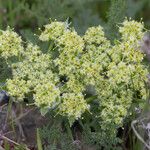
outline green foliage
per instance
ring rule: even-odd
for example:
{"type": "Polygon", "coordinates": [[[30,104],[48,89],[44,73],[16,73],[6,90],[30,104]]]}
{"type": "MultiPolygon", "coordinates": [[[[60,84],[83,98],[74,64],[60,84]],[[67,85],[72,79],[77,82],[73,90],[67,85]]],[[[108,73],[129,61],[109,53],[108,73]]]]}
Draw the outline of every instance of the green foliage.
{"type": "Polygon", "coordinates": [[[76,150],[75,145],[73,143],[72,139],[69,137],[67,132],[65,132],[66,127],[62,127],[62,125],[57,121],[59,120],[55,119],[55,123],[54,121],[51,126],[50,124],[46,126],[44,126],[44,127],[40,129],[40,134],[43,140],[43,143],[48,143],[44,145],[44,150],[50,150],[48,149],[55,150],[59,149],[64,150],[76,150]]]}
{"type": "MultiPolygon", "coordinates": [[[[70,125],[76,120],[83,121],[83,126],[84,138],[87,144],[96,145],[98,150],[101,146],[105,149],[118,149],[121,141],[116,135],[119,127],[121,127],[127,118],[135,117],[134,107],[141,107],[147,96],[145,86],[147,71],[142,61],[144,56],[140,51],[139,42],[144,33],[143,30],[143,24],[128,20],[121,23],[126,15],[135,19],[143,18],[146,27],[150,28],[149,17],[149,12],[150,0],[112,0],[108,1],[90,0],[35,0],[0,0],[0,29],[4,28],[8,25],[15,28],[18,33],[22,35],[22,38],[12,30],[0,31],[0,83],[1,89],[7,89],[12,96],[19,102],[28,97],[30,103],[33,103],[41,109],[41,114],[46,115],[49,111],[53,111],[57,115],[59,114],[69,119],[70,125]],[[48,22],[48,18],[60,20],[70,20],[75,29],[70,28],[68,21],[64,22],[59,22],[55,21],[45,26],[45,30],[40,34],[40,42],[38,36],[34,35],[33,31],[39,34],[38,26],[43,30],[42,26],[48,22]],[[98,26],[100,23],[104,28],[98,26]],[[106,31],[104,36],[103,30],[106,31]],[[91,27],[96,25],[99,27],[91,27]]],[[[61,141],[62,149],[73,149],[72,141],[67,138],[67,134],[63,133],[58,129],[56,134],[61,135],[56,141],[61,141]],[[69,147],[65,148],[65,143],[69,147]]],[[[44,149],[57,149],[57,144],[53,140],[49,146],[44,149]]],[[[47,138],[47,134],[52,132],[48,130],[56,130],[56,126],[46,130],[44,137],[47,138]]],[[[135,150],[138,146],[138,141],[136,145],[135,150]]]]}
{"type": "Polygon", "coordinates": [[[110,10],[108,11],[108,15],[107,19],[108,19],[107,27],[108,25],[107,30],[108,34],[107,34],[110,39],[113,39],[119,35],[115,34],[117,33],[117,28],[116,24],[118,24],[122,22],[124,20],[126,8],[126,1],[122,0],[112,0],[111,3],[110,10]]]}
{"type": "Polygon", "coordinates": [[[82,34],[85,32],[88,27],[100,24],[103,24],[108,34],[107,36],[111,39],[114,38],[111,36],[116,36],[116,30],[117,32],[116,24],[121,23],[125,15],[132,18],[136,19],[143,18],[148,28],[150,26],[149,19],[149,7],[150,5],[149,0],[125,0],[127,1],[121,0],[112,0],[108,1],[100,0],[75,0],[77,1],[69,0],[31,0],[14,0],[16,1],[10,0],[0,0],[0,27],[3,28],[7,27],[7,25],[13,27],[19,31],[23,32],[29,30],[33,30],[31,31],[38,29],[35,27],[40,27],[48,22],[48,18],[60,20],[65,20],[69,17],[73,24],[73,25],[78,32],[82,34]]]}
{"type": "Polygon", "coordinates": [[[14,0],[16,1],[10,0],[5,0],[7,1],[0,0],[0,12],[1,10],[0,17],[0,26],[2,27],[6,27],[8,25],[12,27],[14,27],[19,26],[19,27],[25,24],[26,22],[26,20],[24,20],[25,15],[26,17],[25,10],[29,10],[29,6],[26,2],[26,0],[14,0]],[[21,15],[23,17],[20,17],[20,13],[21,15]]]}
{"type": "Polygon", "coordinates": [[[132,107],[139,106],[141,98],[145,103],[146,95],[145,82],[147,82],[147,77],[148,71],[142,62],[145,55],[140,50],[139,42],[144,34],[144,27],[143,23],[125,19],[119,29],[121,35],[121,39],[115,39],[114,45],[111,45],[110,41],[105,37],[103,29],[101,26],[91,27],[87,30],[84,36],[79,36],[75,30],[69,26],[68,22],[59,22],[55,21],[45,26],[44,30],[39,37],[39,39],[46,43],[49,43],[49,47],[44,51],[38,46],[27,42],[23,47],[23,43],[20,37],[13,31],[9,29],[1,33],[0,37],[2,46],[0,50],[1,56],[12,69],[12,78],[6,80],[8,93],[12,96],[16,98],[16,101],[22,101],[24,98],[32,95],[32,102],[37,106],[41,108],[44,115],[49,110],[53,110],[55,114],[59,114],[67,118],[71,126],[75,120],[83,119],[87,117],[86,113],[90,112],[88,115],[96,119],[99,126],[98,130],[94,136],[102,147],[108,146],[107,149],[111,149],[112,146],[119,142],[116,137],[118,128],[122,127],[124,119],[132,113],[132,107]],[[90,87],[96,92],[88,93],[88,87],[90,87]],[[13,63],[11,58],[15,56],[17,57],[13,63]],[[96,102],[97,106],[93,106],[96,102]]]}
{"type": "MultiPolygon", "coordinates": [[[[8,0],[0,0],[0,12],[1,10],[0,19],[0,25],[1,27],[5,27],[8,25],[15,28],[20,29],[29,29],[27,28],[34,30],[36,25],[36,27],[40,27],[44,24],[48,22],[48,18],[63,20],[68,19],[66,18],[70,17],[72,21],[75,16],[81,16],[79,15],[86,10],[84,9],[88,7],[86,6],[91,6],[91,3],[95,2],[93,1],[95,0],[76,0],[78,1],[70,0],[43,0],[14,0],[16,1],[8,0]]],[[[87,20],[89,21],[86,24],[87,28],[89,23],[90,24],[94,25],[90,19],[87,20]]],[[[79,21],[78,17],[76,17],[76,21],[80,23],[83,21],[79,21]]],[[[90,11],[89,7],[87,11],[90,11]]],[[[79,30],[78,26],[76,26],[79,30]]],[[[96,20],[93,21],[97,22],[96,20]]],[[[86,15],[85,12],[84,15],[86,15]]],[[[92,15],[92,13],[89,14],[92,15]]],[[[95,18],[98,19],[98,17],[95,18]]]]}
{"type": "Polygon", "coordinates": [[[108,130],[105,130],[105,132],[101,131],[100,129],[95,131],[96,132],[92,132],[89,125],[87,123],[84,127],[83,137],[85,144],[96,146],[96,150],[98,150],[101,146],[104,149],[109,150],[113,150],[113,149],[117,150],[121,150],[122,149],[120,145],[122,141],[117,137],[113,138],[115,137],[110,135],[112,135],[115,133],[110,132],[114,130],[111,130],[111,126],[109,126],[110,128],[109,132],[108,130]],[[109,133],[109,137],[108,135],[109,133]]]}

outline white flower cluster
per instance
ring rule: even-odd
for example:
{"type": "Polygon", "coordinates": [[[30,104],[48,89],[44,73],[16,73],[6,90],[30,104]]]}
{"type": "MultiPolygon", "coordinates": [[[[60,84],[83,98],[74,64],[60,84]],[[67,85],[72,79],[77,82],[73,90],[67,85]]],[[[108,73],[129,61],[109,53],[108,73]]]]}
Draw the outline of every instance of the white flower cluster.
{"type": "Polygon", "coordinates": [[[10,29],[9,29],[5,31],[0,31],[0,53],[1,57],[5,58],[6,59],[7,59],[13,56],[18,56],[22,54],[20,53],[22,53],[24,49],[22,45],[22,40],[21,38],[17,33],[10,29]]]}
{"type": "Polygon", "coordinates": [[[60,92],[58,88],[57,89],[56,84],[58,81],[57,76],[54,75],[51,70],[51,60],[50,56],[41,52],[38,46],[35,46],[30,43],[29,43],[22,56],[22,61],[15,63],[12,64],[12,67],[13,79],[7,81],[7,87],[10,94],[20,100],[24,100],[22,99],[26,97],[24,96],[30,92],[34,92],[33,96],[35,103],[38,107],[44,106],[51,107],[56,104],[54,102],[59,100],[60,92]],[[21,81],[20,82],[20,83],[17,82],[21,81]]]}
{"type": "Polygon", "coordinates": [[[77,93],[79,94],[73,93],[64,93],[62,96],[62,102],[59,107],[59,113],[65,116],[68,116],[70,119],[73,118],[73,121],[75,117],[76,119],[81,118],[82,113],[84,113],[84,111],[89,109],[89,105],[85,105],[86,103],[86,102],[82,93],[77,93]]]}
{"type": "Polygon", "coordinates": [[[50,24],[45,25],[45,31],[43,32],[42,33],[39,38],[40,38],[40,40],[44,41],[53,40],[57,40],[57,38],[59,38],[64,32],[66,28],[65,23],[64,22],[60,22],[54,21],[56,22],[53,22],[50,24]]]}
{"type": "MultiPolygon", "coordinates": [[[[1,45],[0,50],[3,54],[7,52],[7,55],[3,55],[1,56],[8,59],[11,56],[17,56],[21,52],[20,62],[11,63],[13,78],[7,81],[7,88],[9,93],[20,100],[32,92],[34,103],[39,107],[43,107],[56,108],[59,114],[67,117],[72,122],[77,119],[79,119],[86,110],[90,110],[90,106],[93,102],[92,100],[88,101],[89,97],[85,95],[87,86],[92,86],[96,92],[97,100],[99,109],[101,112],[96,116],[99,116],[102,128],[106,126],[107,124],[109,129],[109,125],[113,124],[118,127],[122,125],[123,120],[128,114],[128,110],[131,108],[133,101],[142,99],[146,99],[145,81],[147,81],[146,77],[148,73],[146,68],[142,63],[144,55],[140,50],[139,42],[144,33],[143,31],[144,27],[142,23],[126,19],[118,30],[121,34],[121,39],[117,40],[113,46],[105,36],[102,26],[94,27],[90,27],[82,37],[78,35],[76,31],[68,27],[67,23],[54,21],[45,26],[45,30],[41,34],[39,38],[43,41],[47,41],[54,44],[54,49],[50,50],[57,53],[54,58],[49,52],[43,53],[38,46],[32,45],[30,42],[22,53],[22,44],[21,40],[16,33],[8,31],[4,31],[0,38],[1,45]],[[9,33],[13,34],[13,39],[10,40],[4,33],[9,33]]],[[[113,133],[115,133],[115,127],[113,133]]]]}

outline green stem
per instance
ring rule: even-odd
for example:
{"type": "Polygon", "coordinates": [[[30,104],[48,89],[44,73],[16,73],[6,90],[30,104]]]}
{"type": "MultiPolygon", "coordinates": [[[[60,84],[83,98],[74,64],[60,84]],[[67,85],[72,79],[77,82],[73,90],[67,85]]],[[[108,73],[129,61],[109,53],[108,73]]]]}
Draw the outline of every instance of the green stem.
{"type": "Polygon", "coordinates": [[[74,141],[74,140],[71,129],[69,123],[66,123],[66,126],[67,132],[72,141],[74,141]]]}
{"type": "Polygon", "coordinates": [[[12,0],[9,0],[8,9],[9,10],[8,15],[10,20],[10,24],[9,24],[12,28],[14,25],[14,17],[12,11],[13,10],[12,5],[12,0]]]}

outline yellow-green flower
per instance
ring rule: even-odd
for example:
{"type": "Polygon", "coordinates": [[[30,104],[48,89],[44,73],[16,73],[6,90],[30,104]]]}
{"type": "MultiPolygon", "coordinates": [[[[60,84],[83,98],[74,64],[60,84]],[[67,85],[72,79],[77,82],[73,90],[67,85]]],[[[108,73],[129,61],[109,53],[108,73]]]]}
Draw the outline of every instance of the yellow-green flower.
{"type": "Polygon", "coordinates": [[[69,118],[74,118],[74,120],[81,118],[81,116],[85,111],[89,109],[89,105],[86,102],[83,95],[81,94],[83,93],[74,94],[76,93],[64,93],[62,96],[62,102],[59,107],[59,112],[60,114],[68,117],[69,118]]]}
{"type": "Polygon", "coordinates": [[[17,33],[10,29],[5,30],[7,31],[1,31],[0,36],[0,53],[1,57],[5,58],[6,59],[10,58],[10,57],[22,55],[20,54],[22,53],[24,49],[22,45],[22,40],[21,38],[17,33]]]}

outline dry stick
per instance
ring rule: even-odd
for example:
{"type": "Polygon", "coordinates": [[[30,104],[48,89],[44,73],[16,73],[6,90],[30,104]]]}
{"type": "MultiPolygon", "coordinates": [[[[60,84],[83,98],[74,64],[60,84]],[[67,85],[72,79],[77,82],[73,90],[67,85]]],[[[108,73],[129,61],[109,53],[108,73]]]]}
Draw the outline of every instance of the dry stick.
{"type": "Polygon", "coordinates": [[[3,134],[4,135],[5,135],[15,132],[13,131],[9,131],[3,134]]]}
{"type": "Polygon", "coordinates": [[[0,136],[3,140],[7,140],[7,141],[16,145],[19,146],[20,144],[10,139],[3,135],[0,136]]]}
{"type": "MultiPolygon", "coordinates": [[[[13,116],[16,118],[12,121],[15,122],[16,122],[17,126],[18,124],[19,130],[20,131],[22,138],[23,136],[23,140],[25,140],[25,137],[21,123],[20,124],[19,120],[24,117],[30,112],[36,108],[33,108],[31,109],[25,113],[21,115],[17,118],[15,112],[13,111],[12,110],[13,116]]],[[[7,123],[10,124],[12,122],[7,123]]]]}
{"type": "MultiPolygon", "coordinates": [[[[21,115],[17,118],[15,113],[13,110],[12,113],[15,118],[13,121],[14,122],[16,122],[17,126],[18,124],[19,130],[23,138],[24,139],[25,139],[25,135],[24,134],[23,129],[19,121],[19,120],[25,116],[30,112],[36,108],[33,108],[31,109],[25,113],[21,115]]],[[[5,122],[4,128],[5,130],[7,119],[8,121],[8,111],[7,114],[5,122]]],[[[9,124],[12,122],[7,123],[9,124]]]]}
{"type": "MultiPolygon", "coordinates": [[[[25,135],[21,124],[18,119],[17,121],[15,121],[17,126],[19,127],[19,131],[23,139],[24,141],[25,139],[25,135]]],[[[16,114],[13,110],[12,113],[13,117],[17,118],[16,117],[16,114]]]]}
{"type": "Polygon", "coordinates": [[[6,150],[1,146],[0,146],[0,150],[6,150]]]}
{"type": "MultiPolygon", "coordinates": [[[[5,136],[1,135],[3,136],[0,136],[3,140],[7,140],[7,141],[12,143],[18,146],[20,145],[20,144],[10,139],[5,136]]],[[[26,150],[31,150],[27,148],[26,148],[26,150]]]]}
{"type": "MultiPolygon", "coordinates": [[[[10,139],[3,135],[0,136],[3,140],[6,140],[18,146],[21,145],[16,142],[10,139]]],[[[31,110],[27,112],[22,115],[19,116],[19,117],[14,120],[15,121],[17,121],[25,116],[30,112],[36,108],[32,108],[31,110]]],[[[6,150],[2,148],[1,147],[0,145],[0,150],[6,150]]],[[[26,150],[31,150],[27,148],[26,148],[26,150]]],[[[9,124],[10,124],[10,123],[9,122],[9,124]]]]}
{"type": "MultiPolygon", "coordinates": [[[[17,118],[13,120],[14,123],[16,121],[19,120],[27,115],[27,114],[37,108],[33,108],[31,109],[25,113],[19,116],[20,117],[15,117],[17,118]]],[[[10,124],[12,121],[11,121],[7,124],[10,124]]]]}
{"type": "MultiPolygon", "coordinates": [[[[19,116],[20,117],[15,117],[17,118],[12,121],[14,122],[16,121],[19,120],[27,115],[27,114],[37,108],[33,108],[31,109],[25,113],[19,116]]],[[[12,122],[7,123],[10,124],[12,122]]]]}
{"type": "Polygon", "coordinates": [[[2,109],[8,104],[4,104],[4,105],[0,107],[0,111],[1,113],[2,109]]]}
{"type": "Polygon", "coordinates": [[[138,123],[139,121],[138,120],[134,120],[133,122],[132,120],[131,126],[135,134],[140,141],[149,149],[150,149],[150,147],[139,134],[136,130],[134,126],[134,124],[138,123]]]}

